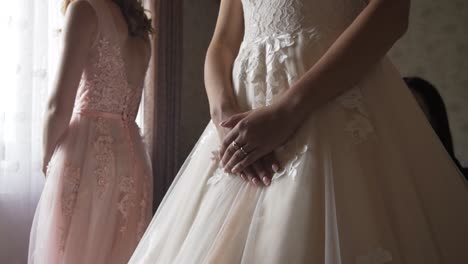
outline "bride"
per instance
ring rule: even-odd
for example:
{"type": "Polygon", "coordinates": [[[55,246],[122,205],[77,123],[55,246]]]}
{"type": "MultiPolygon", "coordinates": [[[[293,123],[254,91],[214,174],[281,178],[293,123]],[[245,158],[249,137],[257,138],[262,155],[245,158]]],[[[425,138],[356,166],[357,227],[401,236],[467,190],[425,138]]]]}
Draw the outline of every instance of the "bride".
{"type": "Polygon", "coordinates": [[[213,118],[180,171],[131,259],[129,263],[355,263],[362,264],[407,263],[415,264],[468,263],[468,188],[461,175],[432,130],[386,54],[391,47],[406,32],[410,0],[222,0],[216,29],[206,57],[205,82],[213,118]]]}

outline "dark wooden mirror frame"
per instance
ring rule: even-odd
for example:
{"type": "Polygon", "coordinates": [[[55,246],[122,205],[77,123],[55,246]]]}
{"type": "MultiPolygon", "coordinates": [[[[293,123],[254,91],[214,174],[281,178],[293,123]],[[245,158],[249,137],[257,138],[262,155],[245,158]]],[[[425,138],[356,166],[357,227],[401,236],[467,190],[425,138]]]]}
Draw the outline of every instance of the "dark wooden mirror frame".
{"type": "Polygon", "coordinates": [[[154,186],[153,197],[153,210],[155,211],[173,180],[178,170],[179,165],[177,161],[178,153],[180,108],[180,99],[182,80],[182,62],[183,10],[183,0],[147,0],[147,5],[153,13],[153,24],[155,31],[153,38],[152,52],[153,56],[150,63],[150,73],[154,77],[146,84],[154,87],[153,97],[154,103],[152,146],[153,186],[154,186]]]}

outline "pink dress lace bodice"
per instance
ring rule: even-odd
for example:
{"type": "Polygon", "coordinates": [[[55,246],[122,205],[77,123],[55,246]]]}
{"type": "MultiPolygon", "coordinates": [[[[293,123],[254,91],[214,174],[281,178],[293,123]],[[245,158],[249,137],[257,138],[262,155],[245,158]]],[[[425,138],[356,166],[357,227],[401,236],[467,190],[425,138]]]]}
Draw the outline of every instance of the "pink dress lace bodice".
{"type": "MultiPolygon", "coordinates": [[[[130,121],[135,119],[137,114],[142,92],[142,87],[134,87],[130,85],[127,77],[125,64],[123,58],[120,44],[118,40],[115,25],[111,23],[112,19],[108,13],[106,23],[101,23],[87,63],[80,81],[75,103],[75,111],[94,111],[122,115],[123,118],[130,121]]],[[[104,19],[99,20],[104,22],[104,19]]]]}
{"type": "Polygon", "coordinates": [[[112,113],[130,117],[133,120],[136,116],[141,97],[141,87],[131,87],[126,78],[125,69],[119,47],[115,43],[111,43],[105,36],[100,36],[95,46],[95,50],[91,56],[89,62],[84,69],[75,103],[75,110],[88,110],[112,113]]]}

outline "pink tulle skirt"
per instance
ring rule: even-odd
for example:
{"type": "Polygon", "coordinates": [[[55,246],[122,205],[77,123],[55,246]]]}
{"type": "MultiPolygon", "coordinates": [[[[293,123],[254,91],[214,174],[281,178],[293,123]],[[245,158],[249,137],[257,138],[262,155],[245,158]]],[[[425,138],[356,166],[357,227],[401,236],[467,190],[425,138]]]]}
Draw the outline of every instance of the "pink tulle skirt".
{"type": "Polygon", "coordinates": [[[149,160],[141,140],[137,125],[132,121],[123,121],[113,114],[84,112],[75,113],[66,134],[58,145],[48,168],[46,183],[36,211],[31,233],[29,255],[29,263],[42,264],[67,263],[65,264],[104,263],[120,264],[127,263],[147,226],[151,216],[152,178],[149,160]]]}

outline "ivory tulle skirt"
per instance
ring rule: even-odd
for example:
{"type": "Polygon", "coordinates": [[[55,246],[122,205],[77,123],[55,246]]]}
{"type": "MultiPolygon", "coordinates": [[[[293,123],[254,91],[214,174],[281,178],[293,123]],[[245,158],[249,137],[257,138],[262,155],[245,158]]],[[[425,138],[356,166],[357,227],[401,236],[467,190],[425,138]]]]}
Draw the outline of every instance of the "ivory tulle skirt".
{"type": "MultiPolygon", "coordinates": [[[[388,59],[383,59],[358,85],[312,114],[293,138],[277,152],[284,168],[274,176],[271,186],[264,188],[255,187],[234,176],[224,173],[215,154],[220,144],[215,126],[210,122],[179,172],[129,263],[194,263],[251,264],[318,263],[333,264],[342,263],[373,264],[392,263],[429,264],[468,263],[468,185],[443,147],[396,70],[388,59]]],[[[233,69],[233,80],[239,104],[245,109],[257,108],[272,103],[319,58],[320,52],[307,48],[303,34],[292,38],[276,38],[243,44],[233,69]],[[300,44],[290,45],[292,39],[300,44]]]]}

